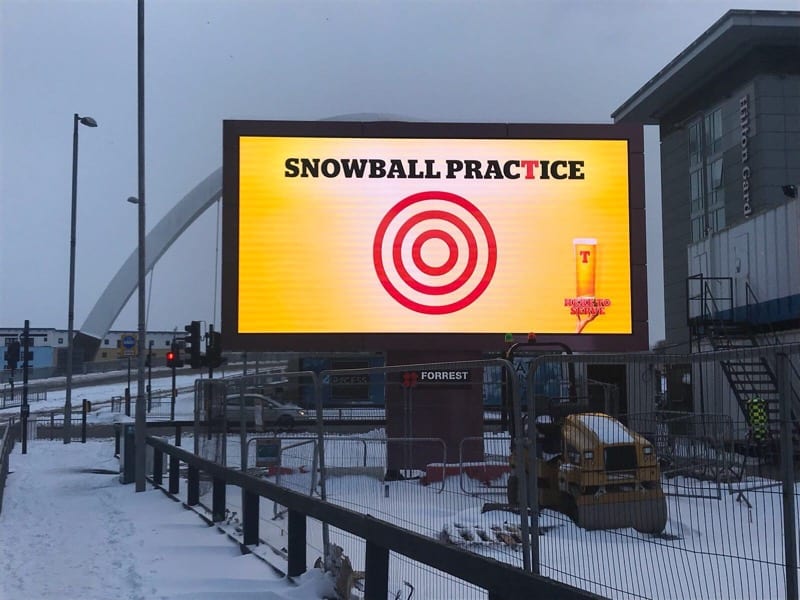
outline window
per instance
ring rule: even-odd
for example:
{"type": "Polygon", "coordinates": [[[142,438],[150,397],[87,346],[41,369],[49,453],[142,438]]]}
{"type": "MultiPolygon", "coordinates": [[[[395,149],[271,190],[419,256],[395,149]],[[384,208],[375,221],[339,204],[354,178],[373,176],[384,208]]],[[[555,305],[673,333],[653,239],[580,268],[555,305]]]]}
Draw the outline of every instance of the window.
{"type": "Polygon", "coordinates": [[[707,174],[708,202],[708,213],[709,225],[713,231],[719,231],[725,227],[725,214],[723,176],[723,160],[720,158],[707,165],[706,170],[707,174]]]}
{"type": "Polygon", "coordinates": [[[704,210],[704,199],[702,191],[703,190],[702,181],[702,172],[700,169],[690,173],[690,188],[691,212],[693,215],[704,210]]]}
{"type": "Polygon", "coordinates": [[[692,234],[692,241],[697,241],[702,239],[705,237],[706,229],[706,221],[705,216],[699,216],[701,217],[692,218],[691,222],[692,234]]]}
{"type": "MultiPolygon", "coordinates": [[[[102,358],[107,358],[107,354],[105,351],[101,353],[102,358]]],[[[106,340],[106,343],[108,343],[108,340],[106,340]]]]}
{"type": "Polygon", "coordinates": [[[110,344],[109,339],[104,339],[104,345],[108,345],[110,344]]]}
{"type": "Polygon", "coordinates": [[[716,160],[707,167],[709,175],[709,180],[712,190],[720,189],[722,187],[723,165],[722,158],[716,160]]]}
{"type": "Polygon", "coordinates": [[[709,212],[709,225],[710,229],[715,231],[719,231],[725,227],[725,211],[724,206],[714,209],[709,212]]]}
{"type": "Polygon", "coordinates": [[[695,242],[705,238],[712,232],[719,231],[726,226],[724,197],[722,147],[723,133],[722,108],[716,108],[689,124],[687,131],[688,143],[691,241],[695,242]]]}
{"type": "Polygon", "coordinates": [[[60,337],[58,339],[58,344],[63,344],[64,342],[64,338],[60,337]]]}
{"type": "Polygon", "coordinates": [[[701,145],[700,141],[701,137],[701,132],[700,121],[698,120],[689,125],[689,161],[690,167],[700,163],[701,153],[701,145]]]}
{"type": "Polygon", "coordinates": [[[705,152],[706,156],[715,154],[721,151],[722,141],[722,116],[721,107],[717,109],[705,116],[705,152]]]}

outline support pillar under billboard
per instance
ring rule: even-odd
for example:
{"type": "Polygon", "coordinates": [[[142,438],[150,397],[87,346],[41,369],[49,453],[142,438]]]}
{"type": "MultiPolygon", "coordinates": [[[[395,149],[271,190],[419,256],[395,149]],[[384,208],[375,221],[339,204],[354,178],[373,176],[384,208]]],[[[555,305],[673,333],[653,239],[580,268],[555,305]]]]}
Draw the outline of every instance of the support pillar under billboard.
{"type": "MultiPolygon", "coordinates": [[[[399,373],[387,382],[386,403],[387,463],[387,479],[397,479],[408,475],[409,471],[424,471],[427,465],[434,463],[458,463],[464,438],[483,437],[483,368],[466,369],[444,366],[436,369],[417,369],[399,373]],[[422,440],[436,438],[444,441],[444,457],[441,443],[422,440]]],[[[387,353],[387,366],[468,361],[475,361],[483,358],[479,352],[454,352],[442,353],[419,351],[398,351],[387,353]]],[[[463,461],[483,461],[483,444],[463,445],[463,461]]]]}

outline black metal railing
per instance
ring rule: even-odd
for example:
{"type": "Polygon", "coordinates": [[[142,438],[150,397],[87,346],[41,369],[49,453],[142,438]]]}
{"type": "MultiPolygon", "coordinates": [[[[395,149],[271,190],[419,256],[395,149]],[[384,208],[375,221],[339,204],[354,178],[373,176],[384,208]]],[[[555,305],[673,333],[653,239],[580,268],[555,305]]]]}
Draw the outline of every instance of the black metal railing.
{"type": "Polygon", "coordinates": [[[686,308],[687,324],[709,324],[713,322],[728,322],[733,321],[734,298],[733,291],[733,279],[729,277],[707,277],[702,274],[688,276],[686,281],[687,291],[687,303],[686,308]]]}
{"type": "Polygon", "coordinates": [[[302,575],[306,570],[306,519],[311,517],[362,538],[366,543],[365,598],[387,598],[390,552],[395,552],[449,574],[464,581],[488,590],[490,600],[539,597],[558,599],[601,598],[597,595],[522,570],[511,565],[445,544],[439,541],[380,520],[277,485],[205,459],[154,436],[147,436],[146,443],[153,448],[153,483],[162,485],[164,455],[169,457],[169,494],[179,494],[180,463],[187,464],[187,506],[199,505],[201,472],[212,480],[212,521],[219,522],[225,519],[226,485],[238,486],[242,492],[242,533],[244,546],[259,544],[259,499],[264,497],[288,508],[288,573],[290,577],[302,575]]]}
{"type": "Polygon", "coordinates": [[[2,506],[6,479],[9,471],[9,456],[13,449],[17,433],[17,427],[12,420],[2,425],[2,437],[0,437],[0,512],[2,512],[2,506]]]}

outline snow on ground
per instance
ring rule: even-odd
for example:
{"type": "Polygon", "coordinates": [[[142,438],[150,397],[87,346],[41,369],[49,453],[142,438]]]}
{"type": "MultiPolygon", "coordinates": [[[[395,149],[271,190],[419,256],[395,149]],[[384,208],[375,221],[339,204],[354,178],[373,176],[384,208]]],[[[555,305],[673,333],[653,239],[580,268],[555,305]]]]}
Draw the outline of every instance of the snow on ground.
{"type": "Polygon", "coordinates": [[[30,444],[24,456],[18,443],[12,455],[0,522],[0,600],[108,600],[214,599],[271,600],[319,598],[331,593],[332,581],[318,570],[311,569],[293,583],[275,573],[266,563],[252,555],[242,555],[236,543],[148,484],[146,492],[134,493],[134,486],[119,484],[118,461],[113,455],[113,440],[90,440],[86,444],[40,441],[30,444]]]}
{"type": "MultiPolygon", "coordinates": [[[[89,400],[93,406],[93,414],[98,411],[94,408],[104,402],[108,402],[114,397],[124,397],[124,391],[127,385],[126,381],[110,383],[102,382],[86,385],[85,381],[72,388],[71,403],[74,411],[80,411],[84,399],[89,400]]],[[[30,402],[31,415],[40,412],[56,410],[63,410],[66,398],[65,389],[59,388],[48,390],[46,400],[30,402]]],[[[191,388],[198,377],[194,374],[176,376],[176,387],[180,389],[191,388]]],[[[152,392],[171,389],[172,382],[170,377],[161,377],[152,379],[152,392]]],[[[19,406],[0,409],[0,421],[7,417],[18,417],[20,412],[19,406]]],[[[132,407],[135,406],[137,391],[135,379],[131,385],[132,407]]],[[[96,374],[91,376],[79,376],[93,378],[86,381],[94,381],[102,375],[96,374]]],[[[97,420],[96,415],[89,413],[89,423],[93,419],[97,420]]],[[[192,410],[192,402],[188,401],[186,405],[187,409],[192,410]]],[[[110,408],[103,410],[101,405],[100,412],[110,412],[110,408]]],[[[185,394],[188,400],[192,394],[185,394]]]]}
{"type": "MultiPolygon", "coordinates": [[[[275,599],[320,597],[330,582],[313,570],[300,578],[298,587],[281,580],[256,556],[241,556],[236,544],[156,489],[134,494],[133,486],[119,484],[112,440],[89,441],[85,444],[32,440],[24,457],[18,444],[13,452],[0,526],[0,599],[211,598],[275,599]]],[[[717,489],[713,483],[675,478],[664,481],[669,497],[669,520],[664,536],[655,538],[630,530],[584,531],[558,513],[544,511],[539,525],[545,530],[540,540],[541,573],[545,575],[613,598],[708,599],[785,598],[782,512],[780,486],[756,479],[717,489]]],[[[446,530],[459,542],[458,523],[474,538],[462,544],[473,551],[514,564],[522,562],[519,550],[507,544],[480,540],[480,533],[511,524],[519,518],[505,511],[481,513],[483,502],[502,499],[502,490],[460,489],[464,482],[455,477],[426,486],[414,480],[385,483],[371,474],[352,475],[351,466],[382,467],[386,456],[385,436],[379,431],[353,436],[326,436],[326,466],[345,468],[326,483],[328,500],[436,537],[446,530]]],[[[408,593],[407,586],[413,584],[416,598],[486,598],[486,592],[449,580],[432,570],[392,556],[389,589],[408,593]]],[[[297,467],[295,474],[281,477],[279,484],[309,493],[313,488],[313,442],[305,442],[283,455],[283,465],[297,467]]],[[[286,525],[272,502],[262,498],[260,536],[277,549],[285,545],[286,525]]],[[[364,541],[333,531],[330,540],[344,547],[356,570],[364,567],[364,541]]],[[[121,394],[125,384],[104,384],[82,389],[72,396],[78,404],[83,397],[96,402],[121,394]]],[[[308,565],[322,553],[322,537],[318,521],[309,520],[308,565]]],[[[238,466],[241,458],[238,435],[227,438],[228,465],[238,466]]],[[[241,515],[239,490],[228,487],[228,509],[241,515]]],[[[113,417],[109,407],[92,412],[99,422],[113,417]]],[[[286,434],[284,450],[308,434],[286,434]]],[[[178,399],[182,409],[191,413],[191,392],[178,399]]],[[[63,391],[48,393],[48,402],[63,405],[63,391]]],[[[236,518],[221,528],[235,531],[236,518]]],[[[185,498],[185,482],[181,482],[181,498],[185,498]]],[[[193,447],[188,435],[184,447],[193,447]]],[[[3,412],[18,415],[18,408],[3,412]]]]}

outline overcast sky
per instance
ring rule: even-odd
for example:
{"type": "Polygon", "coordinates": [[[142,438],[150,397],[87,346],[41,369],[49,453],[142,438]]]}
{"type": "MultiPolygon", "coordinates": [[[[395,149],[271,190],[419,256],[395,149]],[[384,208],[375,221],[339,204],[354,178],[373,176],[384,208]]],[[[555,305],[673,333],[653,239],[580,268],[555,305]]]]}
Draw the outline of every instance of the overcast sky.
{"type": "MultiPolygon", "coordinates": [[[[145,3],[146,189],[148,231],[190,189],[222,164],[222,119],[318,119],[353,113],[388,113],[417,119],[443,121],[611,123],[611,113],[730,8],[797,9],[797,0],[751,0],[745,5],[715,0],[645,1],[638,0],[414,1],[351,1],[162,0],[145,3]]],[[[99,123],[98,129],[81,128],[79,146],[75,326],[79,328],[106,285],[137,244],[137,208],[125,200],[137,192],[137,0],[1,0],[0,15],[0,327],[21,326],[27,318],[33,327],[67,328],[73,113],[90,116],[99,123]]],[[[215,260],[218,211],[214,207],[185,232],[155,267],[151,288],[148,329],[171,330],[196,319],[219,324],[218,274],[215,260]]],[[[663,338],[658,132],[650,126],[646,130],[646,159],[651,342],[663,338]]],[[[112,328],[137,329],[135,293],[112,328]]]]}

